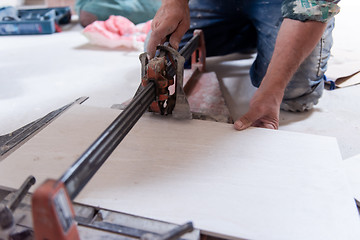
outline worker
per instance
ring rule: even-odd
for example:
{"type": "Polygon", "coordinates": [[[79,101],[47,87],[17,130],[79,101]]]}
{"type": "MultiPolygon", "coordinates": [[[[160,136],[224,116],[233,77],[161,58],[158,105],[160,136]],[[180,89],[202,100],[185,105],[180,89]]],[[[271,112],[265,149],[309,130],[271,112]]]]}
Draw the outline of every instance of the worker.
{"type": "Polygon", "coordinates": [[[161,5],[152,22],[152,32],[148,41],[147,50],[150,58],[154,57],[157,44],[163,43],[169,35],[170,45],[176,49],[181,48],[191,37],[194,29],[202,29],[205,37],[207,56],[223,55],[235,52],[248,52],[255,47],[257,51],[257,56],[250,70],[250,77],[253,85],[258,88],[250,101],[249,111],[234,122],[235,129],[242,130],[252,126],[273,129],[278,129],[280,109],[289,111],[300,112],[311,109],[317,103],[323,92],[325,73],[332,43],[332,31],[334,27],[334,17],[339,11],[338,0],[233,0],[229,1],[207,0],[178,0],[163,0],[161,5]]]}
{"type": "Polygon", "coordinates": [[[76,0],[75,8],[79,16],[79,21],[82,26],[85,27],[90,24],[97,20],[104,21],[108,19],[111,15],[115,15],[122,16],[127,18],[135,24],[145,22],[152,19],[157,11],[161,4],[161,0],[103,0],[99,1],[89,0],[76,0]]]}

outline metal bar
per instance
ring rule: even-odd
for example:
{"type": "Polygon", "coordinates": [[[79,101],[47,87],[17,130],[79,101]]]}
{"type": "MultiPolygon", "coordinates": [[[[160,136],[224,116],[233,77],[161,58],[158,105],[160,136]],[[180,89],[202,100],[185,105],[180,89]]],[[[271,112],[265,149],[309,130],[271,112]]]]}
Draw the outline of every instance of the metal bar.
{"type": "Polygon", "coordinates": [[[192,54],[198,47],[199,43],[200,35],[196,34],[186,43],[186,45],[179,51],[180,55],[184,57],[186,62],[189,58],[190,58],[192,54]]]}
{"type": "Polygon", "coordinates": [[[48,124],[67,109],[75,104],[80,104],[89,98],[87,97],[81,97],[73,102],[47,114],[47,115],[11,133],[1,136],[0,137],[0,156],[2,156],[31,136],[36,132],[48,124]]]}
{"type": "Polygon", "coordinates": [[[190,232],[194,230],[194,228],[192,222],[187,222],[189,223],[186,223],[177,227],[170,231],[162,235],[160,239],[163,240],[175,240],[177,239],[184,234],[188,232],[190,232]]]}
{"type": "Polygon", "coordinates": [[[192,232],[194,229],[192,222],[188,222],[184,224],[176,227],[173,229],[167,232],[162,234],[146,233],[141,236],[140,240],[176,240],[180,238],[183,235],[188,232],[192,232]]]}
{"type": "Polygon", "coordinates": [[[190,232],[194,229],[192,223],[190,222],[183,225],[178,226],[168,232],[161,234],[140,229],[141,228],[136,228],[125,226],[118,224],[107,222],[101,222],[97,221],[92,223],[88,223],[84,222],[80,219],[76,218],[78,225],[104,231],[118,234],[122,235],[143,240],[185,240],[185,238],[181,238],[181,236],[188,232],[190,232]]]}
{"type": "MultiPolygon", "coordinates": [[[[95,229],[118,234],[135,238],[139,238],[143,235],[147,233],[149,233],[149,231],[147,231],[135,228],[124,226],[117,224],[106,222],[102,222],[98,221],[91,223],[86,223],[79,221],[77,221],[78,225],[87,227],[95,229]]],[[[153,234],[157,234],[152,232],[151,232],[153,234]]]]}
{"type": "Polygon", "coordinates": [[[29,176],[24,182],[19,189],[15,192],[14,196],[10,199],[9,203],[7,204],[9,208],[13,213],[17,207],[19,204],[28,192],[28,191],[32,185],[34,185],[36,181],[34,176],[29,176]]]}
{"type": "Polygon", "coordinates": [[[102,165],[117,146],[136,123],[138,120],[148,108],[155,98],[155,84],[151,81],[138,95],[137,94],[128,106],[95,141],[62,176],[59,181],[64,183],[70,198],[72,201],[102,165]]]}

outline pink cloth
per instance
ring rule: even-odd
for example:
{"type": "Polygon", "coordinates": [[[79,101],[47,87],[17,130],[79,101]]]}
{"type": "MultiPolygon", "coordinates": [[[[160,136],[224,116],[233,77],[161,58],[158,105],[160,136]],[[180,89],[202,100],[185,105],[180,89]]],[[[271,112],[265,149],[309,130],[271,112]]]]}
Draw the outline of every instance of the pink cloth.
{"type": "Polygon", "coordinates": [[[91,44],[112,48],[116,48],[121,47],[129,49],[143,50],[144,46],[144,42],[151,27],[151,20],[147,22],[138,24],[136,25],[126,18],[121,16],[110,16],[108,20],[104,21],[96,21],[88,26],[83,30],[83,34],[87,37],[91,44]]]}

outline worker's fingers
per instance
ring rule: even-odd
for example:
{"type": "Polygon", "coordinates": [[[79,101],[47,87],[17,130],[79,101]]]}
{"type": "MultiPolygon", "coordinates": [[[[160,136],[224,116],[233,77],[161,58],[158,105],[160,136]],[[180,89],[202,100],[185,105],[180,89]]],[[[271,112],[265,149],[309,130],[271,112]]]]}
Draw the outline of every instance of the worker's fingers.
{"type": "Polygon", "coordinates": [[[170,44],[172,47],[177,49],[180,41],[182,37],[189,27],[190,23],[190,16],[189,12],[188,1],[184,0],[170,0],[168,1],[163,1],[161,6],[155,16],[152,22],[152,31],[147,47],[147,51],[151,58],[155,57],[156,49],[157,45],[161,44],[165,42],[167,36],[170,36],[170,44]]]}
{"type": "Polygon", "coordinates": [[[276,120],[274,118],[274,120],[266,118],[262,119],[260,119],[256,121],[252,124],[252,126],[257,127],[271,129],[278,129],[278,125],[276,120]]]}
{"type": "Polygon", "coordinates": [[[264,116],[260,115],[262,114],[249,112],[244,115],[245,116],[240,117],[236,122],[235,120],[234,127],[235,129],[240,131],[248,128],[251,126],[264,128],[271,129],[278,129],[278,122],[277,118],[273,118],[266,115],[264,116]]]}
{"type": "Polygon", "coordinates": [[[150,58],[153,58],[155,55],[156,50],[156,46],[165,42],[166,38],[166,36],[172,33],[175,29],[176,28],[172,25],[173,26],[167,26],[167,24],[157,22],[153,22],[152,26],[152,30],[151,34],[147,47],[147,51],[150,56],[150,58]]]}
{"type": "Polygon", "coordinates": [[[271,123],[263,123],[262,126],[262,128],[272,129],[277,130],[278,129],[278,125],[271,123]]]}
{"type": "Polygon", "coordinates": [[[253,120],[250,119],[249,116],[245,115],[243,116],[236,121],[235,120],[234,127],[235,129],[240,131],[243,130],[247,129],[248,128],[253,124],[253,120]]]}
{"type": "Polygon", "coordinates": [[[178,26],[176,30],[171,34],[170,39],[170,45],[176,50],[178,50],[179,46],[179,44],[183,36],[189,28],[190,26],[190,19],[183,19],[183,20],[178,26]]]}

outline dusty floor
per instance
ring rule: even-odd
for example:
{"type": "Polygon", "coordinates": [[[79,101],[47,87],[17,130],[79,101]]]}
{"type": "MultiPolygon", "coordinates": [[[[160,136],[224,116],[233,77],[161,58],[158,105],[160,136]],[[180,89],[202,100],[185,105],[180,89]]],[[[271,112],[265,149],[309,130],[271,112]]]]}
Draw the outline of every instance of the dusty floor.
{"type": "MultiPolygon", "coordinates": [[[[39,36],[0,36],[0,53],[2,60],[0,66],[0,135],[10,132],[82,96],[91,97],[85,104],[96,106],[109,107],[116,103],[121,103],[132,97],[140,81],[140,63],[138,59],[139,52],[130,51],[126,52],[95,47],[88,44],[87,40],[81,33],[82,29],[77,23],[64,28],[62,33],[39,36]]],[[[359,144],[360,140],[360,109],[357,105],[357,97],[360,90],[360,85],[326,92],[318,105],[311,111],[303,113],[293,113],[281,112],[280,130],[294,131],[320,135],[333,136],[337,138],[342,155],[344,159],[360,154],[359,144]]],[[[230,109],[235,119],[246,112],[249,100],[255,89],[251,86],[248,75],[248,70],[255,56],[241,56],[236,54],[217,58],[208,58],[208,71],[215,71],[220,81],[230,109]]],[[[359,43],[360,33],[353,31],[352,22],[355,17],[353,8],[360,5],[355,0],[341,1],[342,11],[337,17],[336,21],[337,26],[334,32],[334,52],[339,53],[338,49],[356,55],[359,51],[355,43],[359,43]]],[[[339,54],[333,56],[336,60],[345,61],[350,57],[339,54]]]]}

